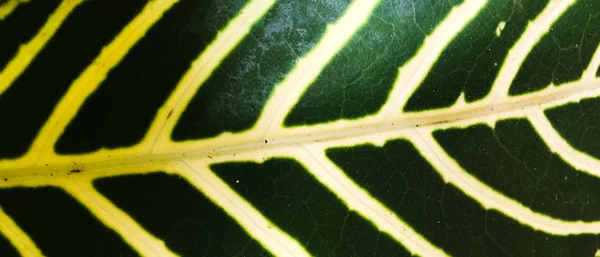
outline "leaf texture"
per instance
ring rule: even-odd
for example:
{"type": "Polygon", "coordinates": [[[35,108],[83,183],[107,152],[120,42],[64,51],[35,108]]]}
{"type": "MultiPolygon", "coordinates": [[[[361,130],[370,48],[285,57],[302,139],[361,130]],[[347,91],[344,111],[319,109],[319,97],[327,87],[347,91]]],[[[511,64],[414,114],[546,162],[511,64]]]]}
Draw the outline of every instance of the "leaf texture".
{"type": "Polygon", "coordinates": [[[0,3],[0,256],[599,256],[600,236],[600,5],[593,0],[489,0],[415,1],[394,0],[364,1],[222,0],[81,1],[7,0],[0,3]]]}

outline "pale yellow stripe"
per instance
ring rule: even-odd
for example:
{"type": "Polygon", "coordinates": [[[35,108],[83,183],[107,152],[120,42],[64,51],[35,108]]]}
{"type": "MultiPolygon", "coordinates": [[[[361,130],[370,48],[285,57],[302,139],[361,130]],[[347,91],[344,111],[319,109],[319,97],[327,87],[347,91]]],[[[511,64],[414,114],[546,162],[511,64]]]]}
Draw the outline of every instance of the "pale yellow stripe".
{"type": "Polygon", "coordinates": [[[301,98],[308,88],[317,78],[321,73],[325,67],[333,58],[350,40],[359,29],[367,23],[372,12],[380,1],[354,1],[341,18],[334,24],[328,25],[326,32],[318,44],[303,57],[299,59],[293,70],[288,74],[284,80],[275,87],[272,95],[269,99],[254,128],[262,136],[269,134],[272,138],[276,130],[280,129],[284,120],[287,115],[301,98]]]}
{"type": "Polygon", "coordinates": [[[17,54],[8,64],[2,72],[0,72],[0,95],[22,74],[31,62],[55,33],[67,17],[82,0],[71,0],[67,1],[63,1],[50,17],[42,28],[31,41],[20,47],[17,54]]]}
{"type": "Polygon", "coordinates": [[[443,21],[436,27],[434,31],[425,38],[423,44],[415,55],[405,64],[400,69],[393,87],[385,104],[378,113],[376,119],[383,120],[396,119],[403,115],[402,109],[427,76],[433,66],[439,59],[445,49],[467,25],[475,18],[488,2],[487,0],[468,0],[459,5],[454,7],[443,21]]]}
{"type": "Polygon", "coordinates": [[[22,256],[43,256],[41,252],[36,245],[22,229],[0,208],[0,232],[7,237],[10,242],[18,251],[22,256]]]}
{"type": "Polygon", "coordinates": [[[303,246],[265,217],[248,202],[239,195],[209,169],[207,159],[190,161],[180,167],[177,171],[214,203],[221,208],[245,230],[249,235],[257,240],[263,247],[276,256],[296,257],[311,256],[303,247],[303,246]]]}
{"type": "Polygon", "coordinates": [[[496,210],[513,219],[536,230],[551,234],[560,236],[582,234],[595,234],[600,233],[600,220],[589,221],[577,220],[564,220],[553,217],[546,214],[533,211],[529,206],[525,206],[520,202],[504,195],[488,185],[480,181],[461,167],[452,157],[450,157],[431,135],[433,131],[437,129],[432,127],[431,129],[427,128],[414,129],[406,136],[415,146],[419,151],[424,159],[434,167],[445,182],[454,185],[470,198],[478,202],[481,206],[487,210],[491,209],[496,210]]]}
{"type": "Polygon", "coordinates": [[[448,256],[444,251],[430,242],[416,231],[376,198],[367,191],[358,185],[341,170],[337,165],[327,158],[325,151],[328,147],[323,144],[318,143],[313,145],[306,145],[303,147],[305,151],[299,151],[292,156],[306,166],[306,171],[337,196],[350,210],[355,212],[372,223],[378,230],[386,233],[402,245],[414,255],[434,257],[443,257],[448,256]]]}
{"type": "MultiPolygon", "coordinates": [[[[522,64],[543,36],[547,34],[550,30],[552,25],[562,16],[571,5],[575,4],[576,0],[557,0],[550,1],[544,9],[534,20],[529,22],[526,29],[519,39],[511,49],[501,65],[501,68],[495,80],[491,91],[483,101],[501,102],[509,96],[509,91],[513,81],[517,75],[522,64]]],[[[510,20],[506,22],[510,25],[510,20]]]]}
{"type": "Polygon", "coordinates": [[[542,108],[538,107],[534,107],[527,113],[527,117],[535,129],[550,151],[559,155],[561,159],[573,167],[579,172],[583,172],[600,178],[600,160],[574,147],[564,138],[558,132],[553,126],[549,119],[545,116],[542,108]]]}
{"type": "Polygon", "coordinates": [[[64,185],[62,187],[87,208],[92,214],[108,227],[112,229],[120,235],[126,243],[127,243],[142,256],[161,256],[166,257],[173,256],[177,256],[167,248],[162,240],[156,238],[145,230],[133,219],[129,215],[122,211],[94,189],[90,180],[82,180],[64,185]]]}
{"type": "MultiPolygon", "coordinates": [[[[40,162],[52,162],[50,163],[70,162],[70,157],[55,155],[53,147],[66,127],[76,115],[79,109],[85,101],[98,87],[106,77],[109,71],[113,68],[125,57],[128,52],[162,16],[164,12],[171,8],[178,0],[155,0],[149,2],[144,8],[120,33],[112,42],[103,49],[101,53],[80,75],[72,84],[69,90],[60,102],[41,131],[32,146],[32,150],[28,153],[33,154],[43,148],[40,158],[40,162]]],[[[85,156],[91,159],[98,160],[106,159],[107,155],[102,150],[94,155],[85,156]]],[[[130,152],[137,151],[137,148],[128,148],[123,152],[130,152]]]]}
{"type": "Polygon", "coordinates": [[[7,2],[2,5],[0,5],[0,21],[4,20],[9,15],[14,11],[19,4],[29,2],[29,0],[8,0],[7,2]]]}
{"type": "Polygon", "coordinates": [[[590,81],[594,79],[596,76],[597,69],[600,68],[600,44],[599,44],[587,68],[583,73],[582,78],[582,80],[590,81]]]}
{"type": "Polygon", "coordinates": [[[216,38],[199,56],[192,64],[190,68],[179,82],[172,94],[165,104],[160,109],[143,143],[154,142],[157,140],[156,135],[160,133],[158,137],[158,146],[162,142],[169,143],[171,132],[183,112],[199,88],[209,77],[222,61],[238,44],[250,31],[253,24],[261,19],[275,2],[274,0],[253,0],[242,9],[239,15],[230,22],[223,31],[220,32],[216,38]]]}

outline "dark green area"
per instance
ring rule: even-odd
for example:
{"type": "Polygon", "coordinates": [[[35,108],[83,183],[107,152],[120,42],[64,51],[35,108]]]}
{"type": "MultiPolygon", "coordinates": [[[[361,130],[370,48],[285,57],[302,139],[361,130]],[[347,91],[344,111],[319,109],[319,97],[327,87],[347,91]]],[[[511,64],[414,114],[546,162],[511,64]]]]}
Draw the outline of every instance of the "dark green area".
{"type": "Polygon", "coordinates": [[[501,193],[520,202],[534,211],[565,220],[574,220],[595,221],[600,219],[600,179],[596,177],[575,169],[563,161],[560,156],[551,152],[538,135],[528,120],[524,119],[500,120],[493,129],[485,125],[474,125],[465,129],[455,128],[435,131],[433,135],[448,154],[453,158],[468,172],[501,193]]]}
{"type": "Polygon", "coordinates": [[[262,164],[251,162],[235,162],[216,164],[211,165],[211,169],[239,194],[247,200],[272,222],[294,238],[305,247],[308,252],[314,256],[411,256],[399,243],[394,241],[386,234],[379,231],[369,222],[347,208],[336,196],[317,181],[296,161],[289,159],[270,159],[262,164]]]}
{"type": "Polygon", "coordinates": [[[390,90],[398,75],[398,69],[414,55],[423,42],[424,38],[431,33],[441,20],[446,17],[453,6],[460,4],[463,0],[441,1],[434,0],[422,1],[384,0],[376,7],[367,23],[358,31],[346,45],[321,72],[286,118],[284,122],[285,126],[291,126],[313,124],[343,119],[353,119],[377,112],[386,101],[390,90]]]}
{"type": "Polygon", "coordinates": [[[48,18],[61,2],[58,0],[31,0],[30,2],[21,4],[8,16],[4,20],[0,20],[0,36],[0,51],[0,73],[10,61],[17,53],[20,46],[30,41],[37,33],[45,23],[48,18]]]}
{"type": "Polygon", "coordinates": [[[552,83],[558,85],[580,79],[583,72],[587,67],[600,41],[600,5],[597,0],[582,0],[576,2],[551,26],[551,30],[543,36],[527,57],[513,81],[509,90],[509,95],[519,95],[544,89],[552,83]]]}
{"type": "Polygon", "coordinates": [[[192,63],[225,25],[231,19],[237,15],[244,4],[246,0],[201,0],[181,0],[172,7],[163,16],[129,52],[119,65],[112,70],[96,92],[88,98],[73,121],[68,126],[54,148],[60,153],[75,153],[90,152],[103,148],[114,148],[131,146],[142,140],[158,110],[173,90],[192,63]]]}
{"type": "Polygon", "coordinates": [[[600,67],[598,67],[598,69],[596,73],[596,76],[599,77],[600,77],[600,67]]]}
{"type": "Polygon", "coordinates": [[[577,103],[571,103],[561,106],[545,110],[545,114],[552,125],[561,136],[575,148],[597,158],[600,158],[600,144],[598,140],[600,139],[600,98],[584,99],[577,103]]]}
{"type": "MultiPolygon", "coordinates": [[[[16,81],[4,92],[0,96],[0,119],[3,124],[0,128],[0,141],[2,145],[0,149],[0,159],[13,158],[19,157],[25,153],[63,95],[70,85],[112,39],[141,9],[148,2],[144,0],[118,1],[106,0],[95,0],[93,1],[83,1],[67,18],[57,32],[16,81]]],[[[11,36],[0,35],[2,38],[11,36]]]]}
{"type": "Polygon", "coordinates": [[[20,255],[16,249],[14,247],[3,234],[0,233],[0,256],[5,257],[19,257],[20,255]]]}
{"type": "Polygon", "coordinates": [[[111,256],[139,256],[122,239],[116,232],[106,227],[99,221],[82,205],[61,189],[54,187],[38,187],[36,188],[13,188],[0,190],[0,207],[16,222],[18,226],[26,232],[45,256],[96,256],[100,257],[111,256]]]}
{"type": "Polygon", "coordinates": [[[213,137],[225,132],[238,132],[252,127],[256,121],[273,89],[289,72],[300,58],[318,42],[324,33],[327,25],[335,22],[344,13],[349,0],[326,0],[310,2],[303,1],[283,0],[276,2],[264,17],[254,25],[251,31],[227,57],[195,94],[174,129],[171,136],[175,141],[213,137]]]}
{"type": "Polygon", "coordinates": [[[178,176],[160,172],[143,175],[133,175],[121,176],[99,179],[94,182],[94,186],[115,204],[134,218],[142,226],[159,239],[163,240],[169,249],[182,256],[236,256],[240,257],[271,256],[262,246],[253,239],[230,217],[184,179],[178,176]]]}
{"type": "Polygon", "coordinates": [[[537,16],[547,4],[547,0],[520,1],[508,0],[495,0],[489,2],[478,14],[455,38],[442,53],[424,80],[410,98],[404,107],[404,111],[419,111],[450,106],[456,102],[460,95],[464,92],[464,99],[469,103],[483,98],[490,92],[493,83],[510,49],[522,34],[529,22],[537,16]],[[495,34],[498,26],[501,21],[507,22],[499,37],[495,34]]]}
{"type": "Polygon", "coordinates": [[[537,231],[505,216],[494,210],[487,210],[452,185],[446,184],[436,171],[425,161],[411,143],[405,140],[388,141],[383,147],[368,145],[328,149],[326,153],[329,158],[345,171],[348,176],[389,208],[425,238],[452,256],[526,256],[530,257],[537,256],[543,257],[554,256],[593,256],[599,246],[595,235],[557,236],[537,231]]]}

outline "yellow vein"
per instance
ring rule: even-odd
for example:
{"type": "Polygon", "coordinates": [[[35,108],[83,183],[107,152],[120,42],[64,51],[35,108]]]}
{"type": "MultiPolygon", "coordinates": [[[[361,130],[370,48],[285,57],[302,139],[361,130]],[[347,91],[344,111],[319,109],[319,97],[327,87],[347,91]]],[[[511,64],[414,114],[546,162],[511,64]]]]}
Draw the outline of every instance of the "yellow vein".
{"type": "Polygon", "coordinates": [[[508,97],[508,92],[512,83],[522,64],[530,52],[538,42],[550,29],[552,25],[571,5],[575,3],[575,0],[557,0],[555,1],[550,1],[541,13],[532,21],[528,25],[525,31],[509,52],[502,65],[497,77],[493,84],[491,93],[484,100],[489,99],[494,102],[499,101],[503,98],[508,97]]]}
{"type": "Polygon", "coordinates": [[[260,20],[274,4],[276,0],[253,0],[241,10],[239,15],[232,20],[223,30],[219,32],[216,38],[192,63],[189,69],[178,83],[175,89],[167,101],[160,109],[143,142],[154,142],[158,140],[158,145],[161,142],[170,142],[170,134],[180,116],[197,91],[219,65],[224,58],[233,50],[250,31],[253,24],[260,20]]]}
{"type": "Polygon", "coordinates": [[[295,240],[272,223],[259,212],[249,203],[247,202],[211,171],[208,167],[208,163],[204,160],[186,162],[186,166],[181,166],[179,173],[183,176],[214,203],[221,208],[243,228],[247,233],[258,241],[270,252],[276,256],[310,256],[310,254],[295,240]]]}
{"type": "MultiPolygon", "coordinates": [[[[280,127],[282,121],[289,110],[294,106],[298,99],[327,63],[344,45],[349,39],[367,20],[372,10],[376,5],[376,1],[355,1],[348,10],[336,24],[329,26],[325,35],[316,46],[304,57],[300,59],[298,63],[284,81],[275,87],[274,93],[268,101],[258,121],[253,129],[240,133],[225,133],[217,137],[203,140],[172,143],[168,140],[168,133],[173,129],[173,124],[165,126],[161,140],[155,147],[155,152],[161,153],[179,151],[192,151],[199,148],[218,148],[228,144],[239,144],[269,140],[289,136],[296,132],[298,128],[309,130],[314,127],[296,127],[292,130],[280,127]]],[[[331,131],[347,128],[350,123],[360,126],[367,124],[370,120],[362,119],[353,121],[341,121],[323,125],[318,127],[318,132],[331,131]]],[[[464,11],[480,5],[483,0],[471,0],[465,9],[458,9],[464,11]]],[[[176,119],[167,122],[174,123],[176,119]]],[[[171,110],[167,108],[162,111],[171,110]]],[[[160,118],[154,122],[158,123],[160,118]]]]}
{"type": "Polygon", "coordinates": [[[71,0],[69,1],[63,1],[46,22],[37,34],[27,44],[20,46],[20,47],[16,55],[7,65],[4,70],[0,72],[0,95],[20,76],[39,52],[58,29],[66,18],[82,0],[71,0]]]}
{"type": "Polygon", "coordinates": [[[386,233],[406,247],[408,251],[419,256],[447,256],[445,252],[429,242],[376,199],[346,176],[343,171],[328,159],[325,155],[325,148],[317,145],[303,147],[305,151],[299,153],[294,157],[305,165],[307,170],[313,177],[330,190],[347,205],[349,209],[358,213],[363,217],[371,222],[381,231],[386,233]]]}
{"type": "Polygon", "coordinates": [[[585,172],[593,176],[600,177],[600,160],[594,158],[585,153],[578,150],[573,147],[557,132],[539,107],[538,107],[529,112],[527,116],[543,141],[551,151],[559,155],[566,162],[580,171],[585,172]]]}
{"type": "Polygon", "coordinates": [[[586,81],[588,80],[592,80],[596,77],[596,73],[597,71],[600,67],[600,44],[599,44],[587,68],[583,73],[582,80],[586,81]]]}
{"type": "Polygon", "coordinates": [[[29,2],[29,0],[8,0],[8,1],[3,4],[4,5],[0,5],[0,21],[4,20],[7,17],[14,11],[19,4],[29,2]]]}
{"type": "Polygon", "coordinates": [[[443,178],[446,183],[453,184],[465,194],[479,203],[486,209],[494,209],[521,223],[529,226],[537,230],[543,231],[550,234],[561,235],[567,235],[593,233],[600,233],[600,221],[589,222],[579,221],[566,221],[554,218],[550,216],[533,211],[528,207],[515,200],[505,196],[492,188],[486,184],[481,182],[460,167],[436,142],[431,135],[432,130],[420,130],[414,129],[411,134],[407,137],[419,150],[424,158],[434,167],[443,178]]]}
{"type": "MultiPolygon", "coordinates": [[[[71,120],[75,117],[80,107],[91,93],[92,94],[106,77],[109,71],[114,67],[125,57],[128,52],[162,16],[177,0],[155,0],[149,2],[144,8],[115,38],[110,44],[105,47],[100,54],[79,76],[72,84],[69,90],[57,106],[34,142],[29,153],[35,154],[36,150],[43,149],[42,155],[39,157],[47,160],[58,159],[69,162],[71,158],[58,156],[54,152],[53,147],[57,140],[71,120]]],[[[101,150],[96,154],[103,154],[101,150]]],[[[92,154],[89,158],[95,158],[92,154]]],[[[136,149],[129,149],[128,150],[133,151],[136,149]]]]}
{"type": "Polygon", "coordinates": [[[22,229],[0,208],[0,233],[4,234],[9,241],[18,251],[22,256],[43,256],[41,252],[36,245],[22,229]]]}
{"type": "MultiPolygon", "coordinates": [[[[481,101],[465,105],[456,105],[451,108],[415,113],[408,113],[388,119],[370,123],[365,122],[366,118],[360,120],[320,124],[312,126],[287,128],[276,135],[267,135],[269,147],[281,144],[292,144],[304,142],[319,141],[354,137],[358,135],[374,134],[392,130],[396,130],[418,126],[451,124],[458,121],[470,122],[473,118],[488,117],[493,118],[494,115],[510,116],[514,112],[536,105],[551,106],[560,105],[569,102],[578,101],[582,98],[600,96],[600,78],[596,78],[590,81],[579,81],[566,84],[560,87],[549,87],[539,92],[508,98],[501,102],[495,103],[485,103],[481,101]]],[[[228,137],[220,137],[210,144],[206,144],[207,139],[195,144],[196,148],[190,148],[185,150],[200,152],[205,151],[209,154],[234,150],[240,151],[244,148],[250,150],[262,142],[260,138],[245,144],[240,144],[243,135],[235,134],[228,137]]]]}
{"type": "Polygon", "coordinates": [[[354,1],[341,18],[334,24],[327,26],[326,32],[322,38],[305,56],[300,59],[292,70],[281,83],[276,86],[272,95],[269,99],[254,128],[263,136],[271,130],[280,128],[285,117],[312,83],[318,76],[322,70],[331,60],[346,44],[359,29],[366,24],[374,8],[378,5],[380,1],[354,1]]]}
{"type": "Polygon", "coordinates": [[[401,67],[397,78],[385,104],[377,114],[382,119],[393,118],[402,114],[401,108],[405,105],[409,98],[426,77],[429,71],[438,59],[441,53],[454,38],[479,12],[482,8],[486,5],[487,1],[481,0],[466,1],[460,5],[453,8],[449,14],[439,26],[427,37],[417,53],[408,63],[401,67]]]}
{"type": "Polygon", "coordinates": [[[139,224],[127,214],[122,211],[94,189],[90,180],[87,180],[69,183],[65,183],[62,187],[64,189],[87,208],[92,214],[108,227],[112,229],[120,235],[126,243],[127,243],[142,256],[177,256],[166,247],[163,241],[156,238],[143,229],[139,224]]]}
{"type": "Polygon", "coordinates": [[[52,183],[59,178],[47,176],[50,171],[69,170],[75,168],[87,168],[101,169],[127,165],[151,164],[162,161],[166,162],[184,158],[194,158],[212,156],[230,156],[235,153],[239,156],[259,150],[264,151],[271,149],[281,149],[298,144],[329,141],[341,139],[350,140],[367,135],[376,135],[389,132],[399,132],[416,126],[421,127],[433,126],[439,128],[464,124],[485,123],[493,124],[499,118],[522,117],[526,116],[522,110],[541,105],[543,109],[571,102],[577,102],[584,98],[596,97],[600,96],[600,77],[591,81],[570,83],[560,87],[549,87],[537,93],[508,98],[502,103],[484,105],[480,102],[457,108],[451,108],[409,115],[402,116],[397,119],[366,125],[362,124],[360,120],[332,129],[326,125],[287,129],[286,134],[278,137],[273,140],[269,139],[268,144],[256,137],[254,141],[240,140],[240,135],[235,134],[228,137],[220,137],[219,141],[210,142],[214,145],[195,145],[189,149],[178,148],[178,144],[171,144],[163,145],[165,151],[142,154],[135,156],[113,156],[108,159],[104,156],[100,156],[97,160],[91,160],[85,156],[70,156],[64,158],[59,162],[55,159],[25,168],[16,168],[9,162],[0,163],[0,175],[10,178],[8,182],[0,183],[0,187],[13,187],[33,181],[26,176],[31,176],[45,174],[38,182],[44,184],[52,183]],[[49,167],[44,166],[48,163],[49,167]]]}

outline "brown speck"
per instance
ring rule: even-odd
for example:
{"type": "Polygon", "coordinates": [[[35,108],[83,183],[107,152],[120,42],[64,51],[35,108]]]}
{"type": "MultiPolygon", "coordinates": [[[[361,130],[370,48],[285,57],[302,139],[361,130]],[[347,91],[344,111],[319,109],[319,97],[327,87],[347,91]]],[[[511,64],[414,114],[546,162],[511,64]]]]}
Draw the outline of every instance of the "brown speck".
{"type": "Polygon", "coordinates": [[[2,179],[5,181],[8,181],[8,179],[6,178],[2,179]]]}
{"type": "Polygon", "coordinates": [[[173,110],[170,110],[166,118],[169,119],[173,112],[173,110]]]}
{"type": "Polygon", "coordinates": [[[49,164],[45,164],[46,167],[50,165],[49,164]]]}
{"type": "Polygon", "coordinates": [[[270,225],[266,226],[270,229],[272,229],[272,227],[270,225]]]}
{"type": "Polygon", "coordinates": [[[208,158],[213,159],[211,156],[208,156],[208,158]]]}
{"type": "Polygon", "coordinates": [[[53,176],[52,172],[50,175],[53,176]]]}
{"type": "Polygon", "coordinates": [[[269,143],[267,142],[269,141],[265,140],[265,144],[269,143]]]}

